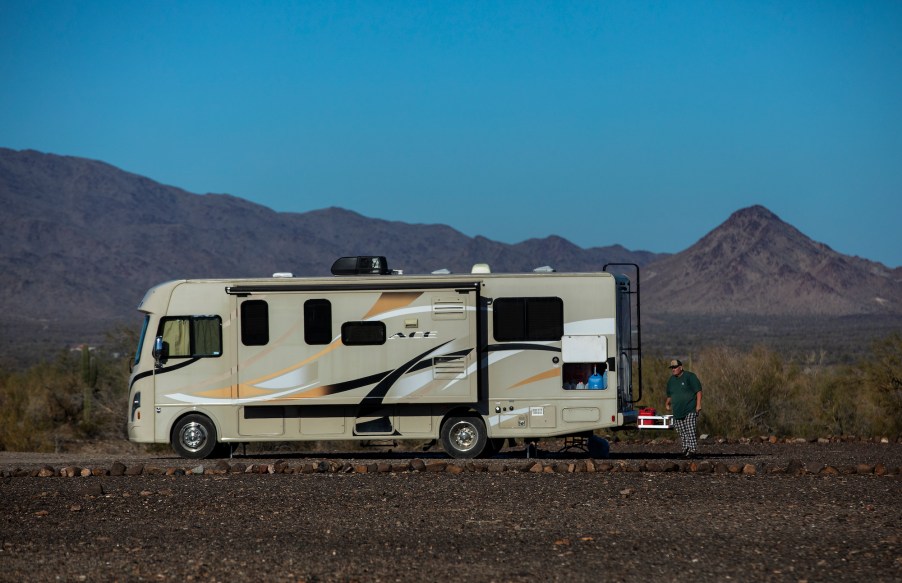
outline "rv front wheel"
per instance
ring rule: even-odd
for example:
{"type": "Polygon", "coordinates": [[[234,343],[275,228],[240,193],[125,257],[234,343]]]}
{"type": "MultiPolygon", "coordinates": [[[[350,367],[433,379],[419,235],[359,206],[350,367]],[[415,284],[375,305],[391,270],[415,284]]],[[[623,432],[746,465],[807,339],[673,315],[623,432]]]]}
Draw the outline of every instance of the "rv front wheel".
{"type": "Polygon", "coordinates": [[[476,417],[453,417],[446,420],[442,427],[441,436],[442,446],[446,453],[455,458],[474,458],[481,454],[485,447],[487,439],[485,425],[481,419],[476,417]]]}
{"type": "Polygon", "coordinates": [[[215,427],[210,419],[205,416],[197,414],[191,414],[180,419],[173,428],[171,436],[171,444],[176,453],[185,458],[196,459],[202,459],[210,456],[217,444],[215,427]]]}

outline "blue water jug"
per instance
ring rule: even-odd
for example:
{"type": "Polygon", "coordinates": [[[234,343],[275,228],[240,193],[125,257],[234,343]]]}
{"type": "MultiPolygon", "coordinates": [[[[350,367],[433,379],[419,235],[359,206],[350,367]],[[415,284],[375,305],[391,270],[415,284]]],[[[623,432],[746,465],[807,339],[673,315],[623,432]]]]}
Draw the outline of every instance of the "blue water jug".
{"type": "Polygon", "coordinates": [[[596,371],[589,377],[587,387],[589,389],[593,389],[598,390],[605,389],[603,377],[596,371]]]}

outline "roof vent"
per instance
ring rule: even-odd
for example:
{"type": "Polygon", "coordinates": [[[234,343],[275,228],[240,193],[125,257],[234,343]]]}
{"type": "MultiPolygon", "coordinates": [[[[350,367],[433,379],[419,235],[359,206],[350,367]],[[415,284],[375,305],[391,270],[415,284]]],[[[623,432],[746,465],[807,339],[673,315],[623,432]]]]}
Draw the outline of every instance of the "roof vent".
{"type": "Polygon", "coordinates": [[[452,274],[450,270],[446,268],[442,268],[431,272],[431,274],[436,275],[445,275],[452,274]]]}
{"type": "Polygon", "coordinates": [[[486,274],[491,273],[491,269],[487,263],[478,263],[474,264],[471,270],[471,273],[476,274],[486,274]]]}
{"type": "Polygon", "coordinates": [[[550,266],[545,265],[547,266],[544,266],[538,267],[533,270],[533,272],[538,273],[551,273],[556,272],[556,270],[550,266]]]}
{"type": "Polygon", "coordinates": [[[275,278],[291,278],[293,277],[293,273],[289,272],[275,272],[277,273],[273,273],[272,277],[275,278]]]}

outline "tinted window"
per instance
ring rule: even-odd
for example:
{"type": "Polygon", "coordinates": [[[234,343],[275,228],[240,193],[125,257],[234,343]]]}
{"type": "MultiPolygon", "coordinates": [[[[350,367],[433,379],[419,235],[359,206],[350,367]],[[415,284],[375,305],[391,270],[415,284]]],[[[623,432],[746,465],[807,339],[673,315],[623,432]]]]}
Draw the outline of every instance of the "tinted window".
{"type": "Polygon", "coordinates": [[[386,329],[384,323],[380,322],[347,322],[342,325],[341,331],[342,337],[342,342],[347,345],[380,345],[385,343],[386,339],[386,329]]]}
{"type": "Polygon", "coordinates": [[[242,343],[247,346],[267,345],[269,338],[268,303],[262,300],[249,300],[241,303],[241,335],[242,343]]]}
{"type": "Polygon", "coordinates": [[[138,364],[140,360],[141,353],[150,319],[150,315],[145,315],[140,335],[136,352],[134,359],[134,365],[138,364]]]}
{"type": "Polygon", "coordinates": [[[563,303],[561,299],[556,297],[539,297],[535,298],[498,298],[493,303],[493,323],[495,339],[500,341],[547,340],[560,340],[563,335],[563,303]]]}
{"type": "Polygon", "coordinates": [[[321,344],[329,344],[332,338],[331,304],[328,300],[322,299],[313,299],[305,301],[304,308],[304,332],[305,342],[312,345],[321,344]]]}

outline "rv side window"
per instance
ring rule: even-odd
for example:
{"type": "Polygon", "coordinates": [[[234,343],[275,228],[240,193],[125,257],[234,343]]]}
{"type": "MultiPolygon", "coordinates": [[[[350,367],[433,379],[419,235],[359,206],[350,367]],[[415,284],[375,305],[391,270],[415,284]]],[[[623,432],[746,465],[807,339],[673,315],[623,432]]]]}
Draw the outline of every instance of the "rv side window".
{"type": "Polygon", "coordinates": [[[561,299],[556,297],[536,297],[532,298],[498,298],[493,303],[493,326],[495,339],[499,341],[525,341],[560,340],[563,335],[563,303],[561,299]]]}
{"type": "Polygon", "coordinates": [[[169,345],[169,358],[219,357],[222,352],[221,318],[217,316],[185,316],[162,318],[158,335],[169,345]]]}
{"type": "Polygon", "coordinates": [[[342,341],[345,345],[380,345],[385,343],[386,339],[386,329],[383,322],[372,322],[365,321],[361,322],[347,322],[343,324],[341,329],[342,341]]]}
{"type": "Polygon", "coordinates": [[[246,346],[256,346],[267,345],[269,338],[268,305],[266,301],[260,300],[248,300],[241,303],[241,334],[242,344],[246,346]]]}
{"type": "Polygon", "coordinates": [[[323,299],[311,299],[304,302],[304,335],[306,344],[315,345],[330,344],[332,337],[331,305],[330,301],[323,299]]]}

